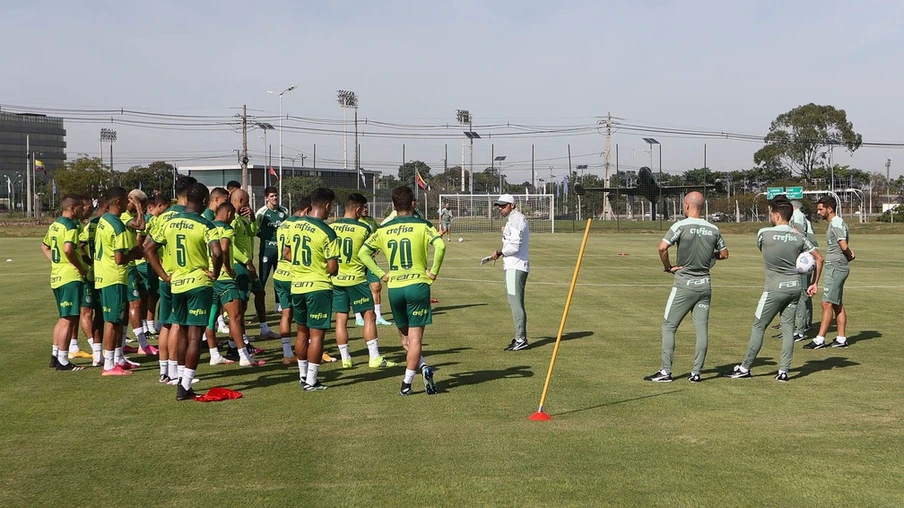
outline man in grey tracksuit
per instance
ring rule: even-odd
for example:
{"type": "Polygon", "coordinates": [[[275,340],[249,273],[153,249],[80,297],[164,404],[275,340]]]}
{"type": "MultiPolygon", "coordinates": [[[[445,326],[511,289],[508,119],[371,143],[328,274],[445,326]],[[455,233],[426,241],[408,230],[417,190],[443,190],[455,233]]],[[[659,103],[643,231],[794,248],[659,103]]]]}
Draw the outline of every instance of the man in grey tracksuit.
{"type": "MultiPolygon", "coordinates": [[[[810,281],[813,274],[812,273],[801,274],[801,291],[797,309],[794,331],[794,338],[795,342],[804,340],[806,331],[811,328],[812,320],[812,300],[806,291],[810,284],[810,281]]],[[[812,223],[806,217],[801,210],[802,205],[800,201],[792,200],[793,212],[790,221],[791,227],[804,234],[814,247],[818,247],[812,223]]]]}
{"type": "Polygon", "coordinates": [[[495,203],[501,216],[508,218],[503,231],[503,242],[502,249],[494,251],[489,257],[494,260],[502,256],[504,264],[505,284],[507,297],[511,310],[514,327],[514,337],[509,345],[504,349],[508,351],[516,351],[525,349],[529,346],[526,329],[527,316],[524,304],[524,296],[527,278],[530,268],[528,257],[528,250],[530,235],[530,229],[526,218],[516,207],[514,197],[509,194],[502,194],[495,203]]]}

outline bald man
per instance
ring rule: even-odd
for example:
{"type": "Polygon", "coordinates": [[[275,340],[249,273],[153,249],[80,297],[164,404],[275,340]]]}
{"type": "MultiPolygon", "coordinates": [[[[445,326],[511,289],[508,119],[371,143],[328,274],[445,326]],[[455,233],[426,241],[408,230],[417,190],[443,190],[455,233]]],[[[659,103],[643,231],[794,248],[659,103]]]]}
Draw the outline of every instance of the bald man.
{"type": "Polygon", "coordinates": [[[688,380],[695,383],[699,382],[708,347],[708,322],[711,297],[710,270],[716,260],[728,259],[728,250],[718,228],[700,217],[705,198],[697,191],[686,194],[683,204],[685,218],[673,224],[660,243],[658,251],[665,272],[674,276],[674,283],[665,308],[662,330],[662,366],[660,370],[644,379],[655,382],[670,382],[675,344],[675,332],[686,315],[692,312],[696,335],[695,361],[688,380]],[[677,245],[677,257],[675,266],[670,262],[669,247],[677,245]]]}

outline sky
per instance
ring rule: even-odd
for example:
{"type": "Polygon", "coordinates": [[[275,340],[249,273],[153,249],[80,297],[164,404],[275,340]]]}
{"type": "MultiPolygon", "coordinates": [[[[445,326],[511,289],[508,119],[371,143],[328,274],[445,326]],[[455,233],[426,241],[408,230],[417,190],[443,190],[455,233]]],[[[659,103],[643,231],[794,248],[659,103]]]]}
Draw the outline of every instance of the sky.
{"type": "MultiPolygon", "coordinates": [[[[868,142],[901,142],[904,104],[897,99],[904,72],[904,2],[770,1],[747,2],[703,1],[426,1],[156,1],[36,1],[0,4],[2,62],[0,109],[124,109],[174,115],[232,117],[246,104],[252,117],[278,125],[279,99],[270,93],[297,86],[283,97],[284,128],[282,138],[284,165],[303,154],[310,167],[316,144],[318,166],[343,166],[343,111],[335,101],[338,88],[357,92],[362,167],[394,173],[403,160],[423,160],[436,171],[443,167],[447,144],[449,167],[460,164],[462,131],[455,121],[455,109],[469,109],[482,139],[475,143],[475,169],[490,165],[491,155],[506,155],[503,170],[510,180],[529,180],[533,144],[538,175],[564,175],[570,144],[573,165],[588,164],[590,172],[601,174],[606,138],[592,129],[573,135],[500,136],[510,123],[544,130],[593,125],[608,112],[625,124],[765,135],[774,117],[805,103],[829,104],[846,111],[855,128],[868,142]],[[372,135],[380,130],[367,122],[401,123],[391,137],[372,135]],[[418,126],[445,126],[442,137],[423,139],[418,126]],[[310,128],[327,128],[332,133],[312,132],[310,128]]],[[[239,129],[173,129],[104,122],[66,121],[69,159],[81,153],[97,156],[99,128],[117,128],[114,160],[117,170],[162,159],[184,166],[233,163],[242,138],[239,129]]],[[[658,169],[661,147],[663,172],[675,173],[703,166],[704,144],[709,168],[726,171],[751,168],[758,143],[713,138],[705,139],[614,129],[611,160],[614,171],[616,144],[622,170],[650,164],[650,152],[642,137],[653,136],[660,142],[652,167],[658,169]]],[[[892,176],[902,174],[901,148],[863,148],[852,155],[835,149],[835,162],[884,173],[886,159],[892,158],[892,176]]],[[[251,162],[262,164],[265,144],[258,129],[248,134],[251,162]]],[[[278,132],[267,133],[278,166],[278,132]]],[[[349,137],[348,158],[353,161],[353,138],[349,137]]]]}

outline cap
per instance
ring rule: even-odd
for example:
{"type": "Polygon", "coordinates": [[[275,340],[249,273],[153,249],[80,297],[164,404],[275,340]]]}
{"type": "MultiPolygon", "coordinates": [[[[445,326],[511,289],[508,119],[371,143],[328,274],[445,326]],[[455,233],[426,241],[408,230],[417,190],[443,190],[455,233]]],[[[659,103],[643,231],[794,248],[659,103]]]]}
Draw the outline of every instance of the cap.
{"type": "Polygon", "coordinates": [[[514,204],[514,199],[512,195],[508,194],[502,194],[497,200],[494,205],[501,206],[508,204],[514,204]]]}

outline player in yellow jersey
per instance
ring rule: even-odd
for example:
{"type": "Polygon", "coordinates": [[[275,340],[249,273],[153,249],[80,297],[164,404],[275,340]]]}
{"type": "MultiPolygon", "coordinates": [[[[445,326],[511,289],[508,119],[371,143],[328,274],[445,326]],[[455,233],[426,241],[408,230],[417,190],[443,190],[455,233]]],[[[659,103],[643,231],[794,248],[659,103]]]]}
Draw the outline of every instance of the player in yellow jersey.
{"type": "Polygon", "coordinates": [[[185,211],[171,218],[151,239],[151,244],[145,248],[148,261],[161,279],[170,283],[172,293],[173,323],[180,325],[178,338],[179,350],[179,364],[184,366],[177,389],[176,401],[192,400],[196,396],[191,387],[199,361],[201,340],[208,321],[213,295],[213,282],[219,275],[222,262],[222,253],[214,225],[200,215],[205,206],[209,192],[206,186],[200,183],[189,185],[186,195],[187,202],[185,211]],[[171,272],[164,271],[154,244],[166,245],[175,252],[175,269],[171,272]]]}
{"type": "MultiPolygon", "coordinates": [[[[374,311],[377,325],[384,325],[388,326],[393,324],[383,317],[381,303],[382,283],[380,279],[369,270],[365,270],[368,285],[369,284],[374,305],[374,311]]],[[[373,233],[379,226],[379,222],[370,216],[370,206],[364,208],[363,214],[359,220],[369,226],[373,233]]],[[[355,312],[356,326],[364,326],[364,321],[363,314],[355,312]]]]}
{"type": "Polygon", "coordinates": [[[397,364],[385,360],[379,352],[376,321],[370,287],[368,286],[365,267],[358,257],[360,249],[372,233],[370,226],[360,220],[367,209],[367,198],[360,193],[353,193],[348,196],[345,205],[344,217],[332,223],[331,226],[337,235],[340,247],[339,258],[339,272],[333,280],[333,309],[336,313],[336,337],[343,368],[351,368],[353,364],[348,347],[349,335],[347,329],[350,307],[354,312],[362,314],[364,323],[363,336],[367,346],[369,355],[369,367],[374,368],[395,366],[397,364]]]}
{"type": "Polygon", "coordinates": [[[438,231],[427,221],[414,216],[414,196],[410,187],[398,187],[392,191],[392,199],[397,217],[381,225],[362,247],[359,253],[359,258],[365,266],[387,283],[390,303],[397,328],[400,333],[403,347],[407,350],[407,365],[400,392],[403,396],[412,394],[411,382],[418,371],[422,374],[427,394],[436,394],[433,368],[427,365],[422,355],[422,340],[425,327],[433,322],[430,293],[430,286],[440,270],[445,253],[445,245],[438,231]],[[389,272],[384,272],[375,262],[371,255],[381,250],[389,261],[389,272]],[[432,245],[434,250],[432,266],[428,269],[427,249],[432,245]]]}
{"type": "MultiPolygon", "coordinates": [[[[148,297],[144,323],[146,334],[158,335],[161,329],[156,320],[157,308],[160,296],[159,285],[159,279],[147,262],[138,265],[140,275],[148,290],[148,297]]],[[[169,198],[162,195],[157,195],[150,200],[146,217],[146,226],[144,238],[140,240],[142,245],[154,232],[159,226],[159,218],[172,204],[169,198]]]]}
{"type": "MultiPolygon", "coordinates": [[[[138,349],[123,345],[124,353],[134,352],[144,355],[156,355],[157,349],[150,345],[147,339],[143,323],[148,303],[148,288],[140,274],[140,265],[146,264],[143,256],[131,262],[129,266],[128,311],[128,317],[133,333],[139,344],[138,349]]],[[[132,238],[131,242],[138,246],[143,243],[147,222],[145,213],[148,201],[147,195],[141,190],[135,189],[128,194],[129,201],[126,208],[120,218],[127,228],[127,234],[132,238]]],[[[124,339],[127,334],[124,328],[124,339]]]]}
{"type": "Polygon", "coordinates": [[[130,261],[138,258],[141,254],[141,249],[133,244],[126,231],[126,227],[119,218],[126,206],[128,198],[124,188],[114,187],[107,191],[105,198],[108,211],[99,219],[96,233],[94,265],[95,269],[95,286],[99,291],[104,321],[103,348],[104,368],[102,376],[119,376],[131,374],[132,365],[125,360],[121,346],[123,325],[127,303],[128,267],[130,261]]]}
{"type": "MultiPolygon", "coordinates": [[[[86,304],[84,295],[87,295],[88,275],[91,269],[91,258],[85,251],[81,238],[87,226],[83,221],[91,216],[93,212],[93,204],[90,198],[84,195],[72,195],[78,202],[75,211],[74,219],[77,225],[78,239],[76,250],[77,257],[85,270],[86,276],[82,285],[85,290],[82,299],[80,313],[80,322],[84,329],[89,345],[93,347],[95,337],[92,325],[92,313],[90,305],[86,304]],[[87,319],[88,327],[84,328],[87,319]]],[[[68,348],[68,359],[92,358],[92,354],[82,351],[79,346],[78,339],[78,325],[72,332],[68,348]]],[[[102,340],[98,337],[98,343],[102,340]]]]}
{"type": "MultiPolygon", "coordinates": [[[[220,205],[229,201],[229,192],[225,189],[221,187],[216,187],[210,191],[208,207],[203,211],[202,216],[212,222],[216,221],[216,214],[220,205]]],[[[215,317],[217,326],[214,330],[224,334],[229,334],[229,330],[221,314],[218,309],[218,313],[215,317]]]]}
{"type": "Polygon", "coordinates": [[[338,273],[338,241],[335,233],[325,222],[335,197],[332,189],[318,188],[311,193],[311,209],[308,215],[294,222],[283,256],[291,262],[293,315],[297,326],[295,348],[300,374],[300,383],[305,391],[321,390],[326,388],[317,378],[322,357],[325,332],[330,328],[332,311],[332,277],[338,273]]]}
{"type": "Polygon", "coordinates": [[[280,224],[276,232],[276,238],[279,259],[274,271],[273,280],[274,291],[280,311],[280,320],[279,331],[283,353],[282,364],[286,366],[294,365],[298,362],[293,350],[293,342],[291,336],[292,307],[291,288],[291,261],[287,260],[282,254],[288,245],[290,233],[294,222],[305,216],[309,212],[311,205],[309,196],[303,196],[298,201],[291,215],[280,224]]]}
{"type": "Polygon", "coordinates": [[[94,267],[96,229],[100,219],[107,211],[105,199],[101,196],[97,201],[97,205],[93,216],[86,222],[79,235],[80,247],[87,264],[87,274],[80,318],[82,330],[89,339],[92,350],[93,366],[98,366],[103,363],[102,350],[102,344],[104,323],[99,291],[95,288],[94,267]]]}
{"type": "Polygon", "coordinates": [[[71,196],[65,196],[61,201],[61,216],[50,225],[41,245],[42,251],[51,264],[51,273],[50,282],[58,309],[59,319],[54,328],[53,335],[52,357],[50,367],[63,371],[75,371],[84,369],[69,362],[68,347],[73,331],[77,330],[82,298],[84,294],[83,283],[87,272],[78,256],[78,240],[77,209],[81,206],[79,201],[71,196]]]}
{"type": "Polygon", "coordinates": [[[254,241],[258,231],[258,225],[248,205],[248,193],[241,189],[237,189],[230,195],[231,203],[237,208],[236,217],[232,224],[235,231],[235,239],[233,245],[234,259],[243,265],[236,270],[237,280],[240,288],[247,293],[246,302],[253,294],[254,298],[254,306],[260,326],[260,337],[264,339],[270,338],[274,339],[280,337],[276,333],[270,330],[266,319],[265,298],[266,294],[263,284],[254,267],[253,258],[254,241]]]}

